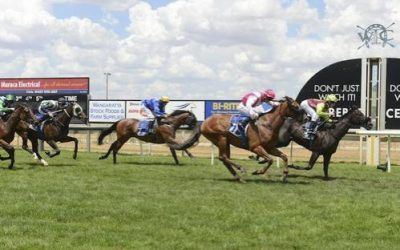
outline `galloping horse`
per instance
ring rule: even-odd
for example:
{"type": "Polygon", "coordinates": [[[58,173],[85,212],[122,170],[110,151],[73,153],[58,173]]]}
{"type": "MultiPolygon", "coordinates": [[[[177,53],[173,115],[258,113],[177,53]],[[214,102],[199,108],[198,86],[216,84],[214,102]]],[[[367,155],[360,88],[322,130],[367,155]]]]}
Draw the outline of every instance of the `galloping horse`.
{"type": "Polygon", "coordinates": [[[195,144],[198,140],[200,136],[200,129],[195,116],[192,112],[184,110],[176,110],[165,118],[161,124],[156,128],[155,133],[149,134],[145,136],[139,136],[137,135],[139,120],[135,119],[123,119],[116,122],[110,127],[102,131],[98,139],[98,143],[99,145],[103,144],[103,138],[115,130],[117,134],[117,140],[112,143],[107,153],[98,159],[106,159],[112,151],[113,153],[113,162],[116,163],[116,155],[121,147],[127,142],[129,138],[134,137],[146,142],[161,144],[166,143],[170,148],[176,164],[179,164],[175,150],[185,150],[195,144]],[[188,125],[193,131],[193,135],[184,142],[180,144],[175,139],[176,130],[182,125],[188,125]]]}
{"type": "Polygon", "coordinates": [[[289,165],[288,167],[301,170],[308,170],[312,169],[316,161],[320,155],[323,155],[323,170],[325,179],[329,179],[328,170],[331,156],[336,152],[339,142],[352,126],[361,126],[369,130],[372,126],[371,119],[367,117],[355,106],[352,106],[348,113],[341,117],[337,122],[334,127],[322,131],[318,131],[315,139],[311,145],[308,139],[304,139],[304,129],[301,123],[293,119],[287,119],[281,129],[278,143],[278,147],[286,147],[290,142],[292,140],[313,152],[312,153],[307,167],[304,168],[299,166],[289,165]]]}
{"type": "MultiPolygon", "coordinates": [[[[5,122],[0,119],[0,146],[8,153],[9,157],[1,157],[0,155],[0,160],[6,160],[10,159],[10,164],[7,168],[12,169],[15,161],[14,154],[15,150],[13,146],[8,143],[13,141],[16,132],[16,128],[21,121],[25,121],[29,123],[37,122],[36,118],[30,108],[20,104],[16,105],[16,106],[14,111],[5,122]]],[[[37,148],[33,149],[37,152],[37,148]]]]}
{"type": "Polygon", "coordinates": [[[86,120],[86,116],[81,106],[77,103],[69,103],[66,108],[62,109],[62,114],[56,117],[52,120],[47,122],[43,125],[43,129],[41,133],[27,128],[28,127],[21,122],[17,128],[17,133],[22,137],[23,143],[22,148],[31,154],[40,159],[40,155],[37,155],[34,151],[30,150],[27,144],[28,139],[31,141],[32,145],[37,144],[37,140],[40,139],[45,141],[55,150],[54,154],[49,151],[44,152],[51,158],[60,154],[60,150],[55,142],[61,142],[61,143],[73,141],[75,143],[74,148],[73,159],[77,159],[78,144],[78,140],[74,137],[68,136],[69,130],[69,125],[71,121],[72,117],[76,117],[82,120],[86,120]]]}
{"type": "Polygon", "coordinates": [[[215,145],[219,148],[219,158],[234,177],[235,180],[241,181],[240,177],[232,167],[233,166],[242,172],[246,171],[243,168],[243,167],[233,162],[230,158],[230,145],[246,149],[265,159],[267,165],[262,169],[254,172],[253,174],[264,174],[272,163],[273,161],[269,154],[280,157],[285,163],[285,167],[283,171],[283,180],[285,182],[288,174],[287,161],[287,156],[276,148],[276,144],[278,139],[278,133],[280,128],[284,121],[285,117],[291,116],[296,116],[299,111],[299,104],[289,97],[285,97],[277,107],[270,113],[260,116],[256,122],[250,122],[247,131],[248,143],[248,147],[244,147],[239,138],[231,134],[228,130],[230,126],[231,115],[221,114],[215,114],[204,121],[201,127],[201,133],[215,145]]]}

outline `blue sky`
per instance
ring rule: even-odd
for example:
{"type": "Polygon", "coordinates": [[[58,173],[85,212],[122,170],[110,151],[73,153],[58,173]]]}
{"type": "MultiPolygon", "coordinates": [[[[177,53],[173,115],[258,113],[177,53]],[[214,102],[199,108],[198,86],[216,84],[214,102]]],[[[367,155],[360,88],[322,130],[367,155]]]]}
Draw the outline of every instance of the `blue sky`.
{"type": "Polygon", "coordinates": [[[0,72],[3,76],[24,77],[87,76],[91,79],[91,93],[94,98],[101,98],[105,96],[104,72],[111,72],[110,83],[110,98],[140,99],[146,96],[168,95],[174,98],[191,99],[217,98],[226,99],[238,98],[247,91],[268,88],[276,89],[278,96],[296,96],[298,91],[310,77],[322,68],[337,61],[363,57],[399,57],[398,43],[400,34],[397,24],[393,26],[393,31],[390,35],[396,47],[373,46],[369,49],[365,47],[358,49],[361,45],[357,25],[364,27],[374,23],[389,24],[398,23],[400,4],[399,0],[387,0],[384,5],[376,1],[354,0],[350,1],[332,0],[222,0],[207,1],[203,0],[178,0],[181,4],[171,5],[175,0],[150,0],[146,1],[152,8],[140,0],[18,0],[17,4],[3,0],[0,4],[0,72]],[[129,18],[130,7],[135,16],[129,18]],[[22,26],[20,17],[26,17],[22,26]],[[39,46],[37,41],[47,41],[39,46]],[[162,7],[164,11],[155,11],[162,7]]]}

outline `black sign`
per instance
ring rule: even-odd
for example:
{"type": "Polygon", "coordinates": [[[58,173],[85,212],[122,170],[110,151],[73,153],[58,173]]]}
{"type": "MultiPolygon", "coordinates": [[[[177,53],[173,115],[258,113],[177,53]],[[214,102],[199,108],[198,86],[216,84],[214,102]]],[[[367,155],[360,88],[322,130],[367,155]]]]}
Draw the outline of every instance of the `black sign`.
{"type": "MultiPolygon", "coordinates": [[[[87,115],[87,102],[88,104],[87,96],[86,94],[80,95],[82,94],[70,95],[57,95],[51,94],[53,95],[16,95],[16,101],[18,102],[22,102],[26,104],[33,109],[34,112],[36,113],[40,103],[43,100],[58,100],[58,98],[63,97],[68,101],[71,102],[77,102],[82,108],[85,114],[87,115]]],[[[71,121],[71,123],[78,124],[82,124],[83,122],[78,119],[74,118],[71,121]]]]}
{"type": "Polygon", "coordinates": [[[400,59],[396,58],[387,58],[387,69],[386,92],[385,123],[385,129],[400,129],[400,107],[399,103],[400,99],[400,59]]]}
{"type": "Polygon", "coordinates": [[[348,112],[349,108],[354,105],[360,107],[361,103],[361,59],[353,59],[335,63],[323,69],[314,75],[304,86],[299,93],[296,99],[299,103],[304,100],[312,98],[319,99],[324,99],[325,96],[329,94],[335,94],[339,101],[338,102],[335,109],[331,111],[333,117],[340,117],[348,112]]]}

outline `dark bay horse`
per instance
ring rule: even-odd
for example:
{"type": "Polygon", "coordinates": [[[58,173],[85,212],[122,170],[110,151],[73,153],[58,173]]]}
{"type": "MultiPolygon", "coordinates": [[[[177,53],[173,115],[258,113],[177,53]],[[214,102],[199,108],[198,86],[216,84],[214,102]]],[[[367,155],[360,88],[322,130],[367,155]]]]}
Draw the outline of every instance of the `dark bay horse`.
{"type": "Polygon", "coordinates": [[[54,154],[47,150],[46,153],[51,158],[60,154],[60,150],[55,142],[61,142],[61,143],[73,141],[75,143],[74,148],[73,159],[77,159],[78,143],[78,139],[74,137],[68,136],[69,130],[69,125],[71,121],[72,117],[76,117],[84,121],[87,118],[81,106],[77,103],[73,102],[68,104],[67,107],[61,110],[59,115],[51,120],[46,122],[43,126],[43,133],[38,135],[38,132],[31,129],[27,128],[26,124],[20,123],[17,129],[17,133],[22,137],[23,143],[22,148],[28,152],[36,157],[41,157],[31,150],[29,148],[27,144],[28,139],[31,141],[32,145],[37,144],[37,140],[40,139],[45,141],[55,150],[54,154]]]}
{"type": "MultiPolygon", "coordinates": [[[[0,119],[0,146],[8,153],[9,157],[1,157],[0,155],[0,160],[9,160],[10,158],[10,163],[8,167],[9,169],[13,168],[15,160],[14,155],[15,150],[13,146],[8,143],[12,142],[15,136],[16,129],[18,125],[22,120],[30,124],[37,122],[36,118],[33,113],[32,110],[24,105],[18,104],[13,112],[5,122],[0,119]]],[[[33,149],[37,152],[37,148],[33,149]]]]}
{"type": "Polygon", "coordinates": [[[256,122],[250,122],[247,132],[248,142],[248,148],[243,147],[239,138],[231,134],[229,131],[231,115],[223,114],[214,114],[203,122],[201,128],[201,133],[209,140],[219,148],[219,158],[234,177],[235,180],[241,181],[240,177],[232,167],[234,167],[242,172],[245,171],[243,167],[233,162],[230,158],[230,145],[246,149],[265,159],[267,165],[262,169],[254,172],[253,174],[264,174],[272,163],[273,159],[267,154],[269,154],[279,157],[286,163],[283,172],[283,180],[285,182],[288,174],[287,161],[287,156],[277,149],[276,145],[278,140],[278,136],[279,130],[284,121],[285,117],[294,117],[298,115],[299,109],[299,104],[289,97],[285,97],[277,107],[270,113],[260,116],[256,122]]]}
{"type": "Polygon", "coordinates": [[[120,148],[132,137],[138,138],[139,140],[152,143],[161,144],[166,143],[169,147],[174,158],[176,164],[179,164],[175,150],[185,150],[194,145],[198,140],[200,136],[200,129],[195,116],[192,112],[184,110],[176,110],[165,118],[161,124],[157,126],[154,133],[143,136],[139,136],[137,135],[139,120],[135,119],[123,119],[116,122],[110,127],[102,131],[98,139],[98,143],[99,145],[103,144],[104,137],[116,130],[117,136],[117,140],[112,143],[107,153],[98,159],[107,159],[112,150],[113,154],[113,162],[116,163],[116,156],[120,148]],[[193,130],[193,134],[187,140],[182,143],[178,143],[175,138],[176,130],[183,125],[188,125],[189,129],[193,130]]]}
{"type": "Polygon", "coordinates": [[[311,145],[309,140],[304,139],[304,131],[303,124],[293,119],[287,119],[281,129],[279,137],[278,147],[286,147],[292,140],[311,151],[313,151],[307,167],[302,167],[293,165],[289,165],[290,168],[302,170],[308,170],[312,169],[319,156],[323,154],[323,170],[325,179],[329,179],[328,172],[329,165],[332,154],[336,152],[339,142],[352,126],[361,126],[367,129],[371,129],[372,127],[371,119],[367,117],[355,106],[353,106],[348,113],[341,117],[337,122],[334,127],[322,131],[318,131],[315,139],[311,145]]]}

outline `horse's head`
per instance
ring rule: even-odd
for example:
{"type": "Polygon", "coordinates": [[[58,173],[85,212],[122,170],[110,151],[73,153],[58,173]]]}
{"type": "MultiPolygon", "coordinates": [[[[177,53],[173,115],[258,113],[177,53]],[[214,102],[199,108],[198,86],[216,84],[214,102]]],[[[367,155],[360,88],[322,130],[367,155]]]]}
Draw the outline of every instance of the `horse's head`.
{"type": "Polygon", "coordinates": [[[368,130],[372,129],[373,123],[372,125],[371,118],[366,116],[359,110],[357,106],[353,105],[345,116],[346,117],[347,117],[352,125],[356,125],[361,126],[367,129],[368,130]]]}
{"type": "Polygon", "coordinates": [[[35,124],[39,122],[38,121],[32,110],[27,106],[22,104],[16,104],[14,112],[16,118],[17,116],[20,120],[25,121],[31,124],[35,124]]]}
{"type": "Polygon", "coordinates": [[[87,116],[86,115],[83,110],[83,109],[79,104],[75,102],[70,102],[72,103],[68,103],[67,107],[65,108],[65,112],[71,117],[75,117],[79,119],[84,122],[85,122],[87,116]]]}
{"type": "Polygon", "coordinates": [[[84,121],[84,123],[87,117],[83,110],[83,109],[79,104],[75,102],[72,107],[73,107],[73,116],[76,117],[82,121],[84,121]]]}
{"type": "Polygon", "coordinates": [[[192,112],[185,110],[176,110],[170,114],[166,119],[166,122],[178,127],[181,125],[188,125],[189,127],[189,129],[191,129],[195,127],[197,123],[197,120],[195,116],[192,112]]]}
{"type": "Polygon", "coordinates": [[[303,115],[303,111],[300,109],[300,105],[293,99],[290,97],[286,96],[281,100],[280,100],[283,111],[283,115],[287,117],[291,117],[297,120],[298,120],[302,119],[303,115]]]}

